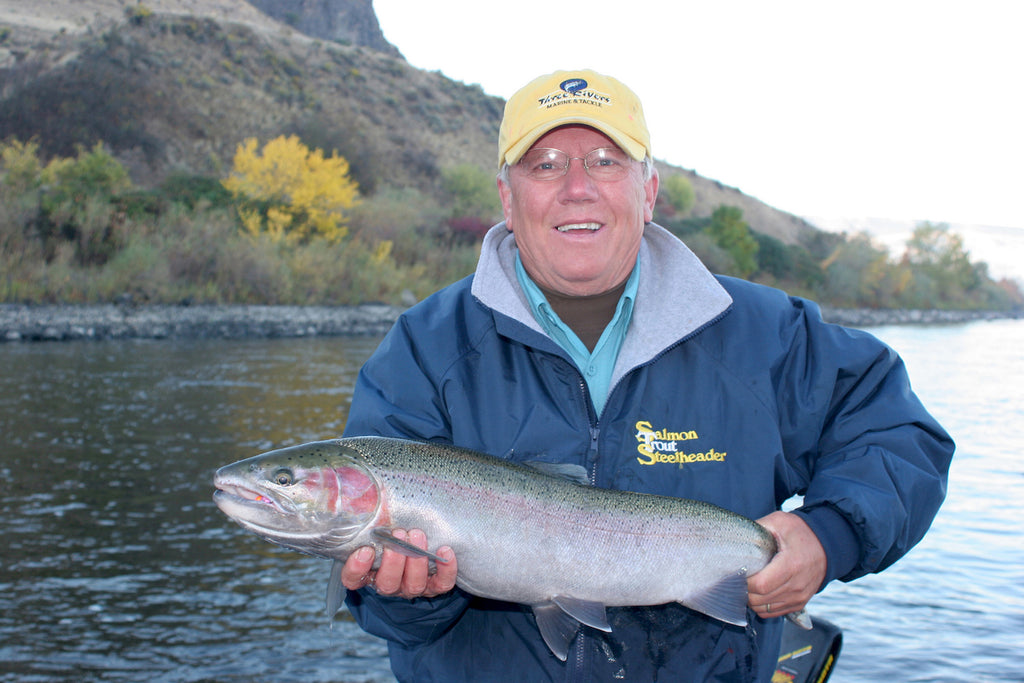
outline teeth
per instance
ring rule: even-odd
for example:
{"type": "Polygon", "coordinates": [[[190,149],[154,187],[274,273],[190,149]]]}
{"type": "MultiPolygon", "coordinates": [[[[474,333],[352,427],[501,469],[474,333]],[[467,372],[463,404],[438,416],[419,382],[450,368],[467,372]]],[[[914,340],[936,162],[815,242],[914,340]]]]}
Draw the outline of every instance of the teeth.
{"type": "Polygon", "coordinates": [[[562,232],[573,230],[587,230],[594,231],[600,229],[600,224],[595,222],[588,223],[567,224],[560,226],[557,229],[562,232]]]}

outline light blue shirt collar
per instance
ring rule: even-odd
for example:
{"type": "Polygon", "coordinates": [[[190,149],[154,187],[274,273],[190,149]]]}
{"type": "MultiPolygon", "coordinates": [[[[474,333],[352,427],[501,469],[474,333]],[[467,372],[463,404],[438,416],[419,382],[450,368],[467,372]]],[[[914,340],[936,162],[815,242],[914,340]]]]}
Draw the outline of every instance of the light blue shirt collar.
{"type": "Polygon", "coordinates": [[[630,322],[639,282],[639,259],[626,283],[625,289],[617,305],[615,313],[596,344],[593,352],[589,351],[573,330],[564,323],[551,307],[543,293],[526,272],[516,250],[515,263],[517,279],[527,299],[533,316],[548,335],[568,353],[580,371],[587,385],[596,413],[600,415],[607,400],[612,375],[619,352],[625,338],[630,322]]]}

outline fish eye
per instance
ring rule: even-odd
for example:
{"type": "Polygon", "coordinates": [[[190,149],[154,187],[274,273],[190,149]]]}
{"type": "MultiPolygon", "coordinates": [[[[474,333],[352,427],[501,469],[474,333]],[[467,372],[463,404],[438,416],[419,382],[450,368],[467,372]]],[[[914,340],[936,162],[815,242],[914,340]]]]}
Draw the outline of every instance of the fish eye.
{"type": "Polygon", "coordinates": [[[277,485],[284,486],[291,486],[294,482],[294,474],[290,469],[284,468],[280,468],[275,472],[271,478],[277,485]]]}

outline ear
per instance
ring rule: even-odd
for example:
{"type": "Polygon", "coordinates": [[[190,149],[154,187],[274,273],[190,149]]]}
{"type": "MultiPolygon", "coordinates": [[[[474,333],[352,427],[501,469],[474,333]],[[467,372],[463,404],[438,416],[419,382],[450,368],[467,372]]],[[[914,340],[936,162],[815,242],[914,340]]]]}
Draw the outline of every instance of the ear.
{"type": "Polygon", "coordinates": [[[508,183],[499,178],[496,180],[506,225],[509,231],[512,231],[512,189],[508,183]]]}
{"type": "Polygon", "coordinates": [[[651,177],[645,184],[645,192],[644,219],[645,223],[649,222],[653,220],[653,212],[657,196],[660,181],[657,169],[653,167],[651,177]]]}

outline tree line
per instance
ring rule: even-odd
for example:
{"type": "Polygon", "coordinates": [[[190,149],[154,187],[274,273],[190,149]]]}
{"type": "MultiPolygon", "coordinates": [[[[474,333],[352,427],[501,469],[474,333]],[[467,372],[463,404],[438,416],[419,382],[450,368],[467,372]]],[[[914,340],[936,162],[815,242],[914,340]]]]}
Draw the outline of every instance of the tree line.
{"type": "Polygon", "coordinates": [[[791,245],[750,228],[738,206],[718,206],[709,217],[695,218],[688,214],[693,202],[692,190],[687,190],[688,181],[681,175],[669,179],[666,202],[660,206],[655,219],[678,235],[713,271],[769,284],[836,307],[867,308],[1005,310],[1021,307],[1024,298],[1017,283],[1009,279],[993,280],[986,263],[972,261],[961,236],[944,223],[918,223],[902,254],[894,255],[864,232],[849,236],[819,232],[809,244],[791,245]]]}
{"type": "MultiPolygon", "coordinates": [[[[74,157],[41,160],[37,143],[8,140],[0,145],[0,302],[86,302],[350,304],[378,301],[398,303],[423,296],[473,271],[482,234],[502,216],[493,174],[467,163],[442,169],[435,192],[381,185],[363,196],[345,158],[308,147],[297,136],[282,136],[262,143],[250,138],[238,146],[230,172],[223,178],[174,173],[156,188],[136,188],[124,167],[101,144],[79,149],[74,157]]],[[[1013,282],[993,282],[984,263],[972,263],[960,237],[943,224],[919,224],[904,253],[895,259],[863,233],[849,237],[820,233],[813,244],[791,246],[751,228],[738,207],[721,205],[706,217],[691,216],[695,193],[684,175],[665,176],[654,219],[680,236],[713,271],[766,283],[836,306],[859,307],[1008,309],[1021,305],[1021,292],[1013,282]]]]}

